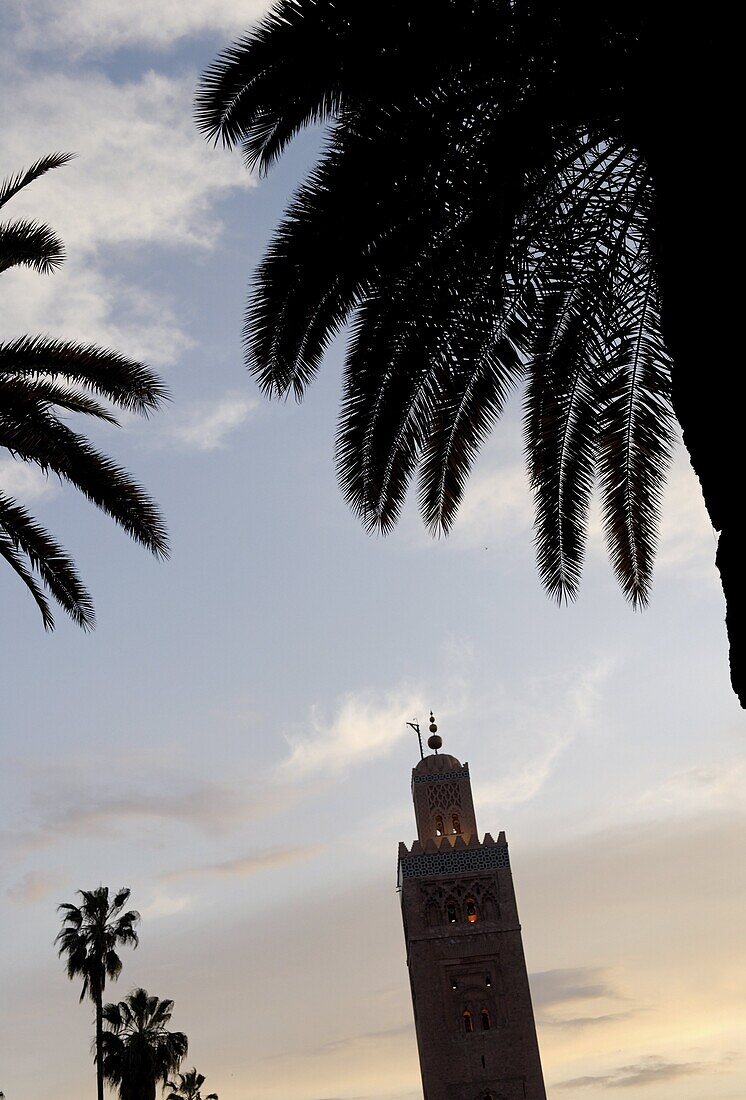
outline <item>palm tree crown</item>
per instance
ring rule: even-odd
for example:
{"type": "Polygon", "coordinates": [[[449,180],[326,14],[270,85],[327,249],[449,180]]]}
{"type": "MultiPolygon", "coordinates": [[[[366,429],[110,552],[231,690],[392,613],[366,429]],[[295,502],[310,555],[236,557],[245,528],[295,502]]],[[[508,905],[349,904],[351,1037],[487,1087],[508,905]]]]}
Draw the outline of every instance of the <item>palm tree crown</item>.
{"type": "Polygon", "coordinates": [[[176,1071],[188,1051],[188,1039],[183,1033],[169,1031],[167,1027],[172,1014],[173,1002],[149,995],[144,989],[138,988],[117,1004],[105,1004],[103,1013],[106,1026],[103,1045],[103,1070],[106,1079],[118,1089],[120,1100],[154,1100],[158,1083],[166,1084],[170,1074],[176,1071]]]}
{"type": "Polygon", "coordinates": [[[623,589],[636,604],[648,598],[656,537],[657,510],[672,437],[668,364],[660,334],[658,294],[651,267],[647,226],[652,184],[643,160],[616,130],[590,132],[578,117],[540,120],[547,89],[526,100],[525,85],[547,63],[520,45],[520,6],[476,0],[455,10],[452,0],[441,0],[418,13],[390,2],[374,21],[363,6],[291,0],[279,3],[257,31],[226,53],[206,75],[197,106],[206,133],[244,146],[248,160],[266,170],[301,126],[318,119],[334,119],[324,156],[295,198],[258,273],[246,325],[247,357],[261,385],[270,395],[302,394],[319,365],[328,341],[354,312],[337,446],[340,478],[347,498],[369,526],[388,531],[398,519],[407,485],[418,471],[422,517],[433,532],[451,528],[472,462],[514,387],[526,384],[525,434],[535,500],[539,567],[546,585],[559,599],[575,596],[582,564],[590,493],[598,480],[609,549],[623,589]],[[448,50],[421,51],[422,20],[457,29],[448,50]],[[508,43],[514,52],[512,80],[498,78],[499,65],[509,62],[508,43]],[[489,42],[490,56],[479,56],[477,42],[489,42]],[[388,79],[378,79],[385,52],[388,79]]]}
{"type": "Polygon", "coordinates": [[[136,947],[139,941],[135,927],[141,918],[136,910],[125,911],[124,908],[130,896],[130,889],[123,888],[110,898],[108,887],[100,886],[92,891],[79,890],[83,902],[79,906],[69,903],[60,904],[59,911],[64,914],[63,925],[55,940],[59,947],[59,957],[65,956],[67,973],[70,979],[82,978],[81,1002],[87,995],[94,999],[102,993],[107,979],[116,980],[123,967],[117,950],[120,945],[136,947]]]}
{"type": "MultiPolygon", "coordinates": [[[[676,410],[714,525],[725,533],[736,453],[736,399],[701,386],[702,354],[710,356],[721,279],[690,276],[710,268],[711,208],[704,202],[702,229],[691,233],[691,193],[712,194],[708,130],[721,116],[712,32],[696,21],[672,20],[666,6],[614,0],[435,0],[423,6],[384,0],[374,6],[336,0],[280,0],[258,26],[221,55],[206,73],[197,96],[197,121],[209,138],[242,147],[248,164],[266,172],[300,130],[313,123],[329,123],[322,158],[296,194],[258,270],[246,318],[247,363],[267,395],[301,399],[335,333],[350,325],[337,451],[340,480],[347,498],[369,527],[387,532],[397,520],[408,484],[418,475],[420,509],[431,531],[449,530],[476,454],[516,386],[525,389],[525,447],[535,500],[538,565],[547,589],[561,599],[575,596],[582,565],[591,492],[598,487],[609,554],[624,591],[635,605],[648,600],[661,495],[669,459],[676,410]],[[716,99],[699,127],[702,94],[716,99]],[[706,144],[691,156],[693,127],[706,144]],[[690,189],[682,186],[682,163],[693,175],[690,189]]],[[[716,367],[727,371],[727,346],[716,367]]]]}
{"type": "Polygon", "coordinates": [[[214,1092],[202,1097],[201,1088],[205,1080],[204,1075],[198,1073],[195,1068],[183,1074],[178,1074],[178,1081],[167,1081],[165,1087],[173,1090],[166,1096],[165,1100],[218,1100],[218,1095],[214,1092]]]}
{"type": "MultiPolygon", "coordinates": [[[[0,444],[16,459],[27,462],[70,483],[116,521],[133,538],[161,557],[168,554],[165,527],[154,502],[125,472],[64,421],[63,414],[77,412],[116,425],[110,406],[145,416],[157,409],[167,394],[162,384],[149,368],[109,350],[90,345],[35,336],[25,336],[0,344],[0,444]]],[[[88,629],[95,624],[92,602],[67,552],[0,486],[0,554],[28,587],[40,610],[46,628],[54,628],[54,619],[44,589],[81,626],[88,629]]],[[[53,272],[64,259],[63,244],[49,226],[34,221],[18,220],[0,223],[0,272],[22,264],[42,274],[53,272]]],[[[50,170],[70,161],[70,154],[52,154],[0,185],[0,208],[4,207],[18,192],[50,170]]]]}

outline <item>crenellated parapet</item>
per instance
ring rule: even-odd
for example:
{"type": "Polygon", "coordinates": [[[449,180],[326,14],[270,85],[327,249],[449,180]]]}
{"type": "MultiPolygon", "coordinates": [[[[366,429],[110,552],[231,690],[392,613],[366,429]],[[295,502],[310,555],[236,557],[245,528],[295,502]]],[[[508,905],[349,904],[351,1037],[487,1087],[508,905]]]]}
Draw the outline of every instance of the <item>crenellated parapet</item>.
{"type": "Polygon", "coordinates": [[[405,879],[450,876],[464,874],[468,875],[510,867],[508,847],[504,832],[500,832],[497,841],[487,832],[481,842],[475,833],[466,841],[459,835],[453,842],[439,843],[429,838],[423,846],[419,840],[414,842],[409,850],[403,842],[399,844],[398,861],[398,883],[400,887],[405,879]]]}

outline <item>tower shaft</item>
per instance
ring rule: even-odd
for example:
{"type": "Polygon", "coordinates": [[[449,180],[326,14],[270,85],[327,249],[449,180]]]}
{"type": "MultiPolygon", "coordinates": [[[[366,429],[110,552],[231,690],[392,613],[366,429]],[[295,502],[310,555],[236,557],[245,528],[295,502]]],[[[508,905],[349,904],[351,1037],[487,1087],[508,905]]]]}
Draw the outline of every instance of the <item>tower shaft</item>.
{"type": "Polygon", "coordinates": [[[503,832],[495,842],[489,834],[478,840],[468,767],[450,756],[425,756],[414,770],[412,786],[419,837],[411,849],[399,846],[399,881],[411,989],[425,1100],[546,1100],[530,992],[506,839],[503,832]]]}

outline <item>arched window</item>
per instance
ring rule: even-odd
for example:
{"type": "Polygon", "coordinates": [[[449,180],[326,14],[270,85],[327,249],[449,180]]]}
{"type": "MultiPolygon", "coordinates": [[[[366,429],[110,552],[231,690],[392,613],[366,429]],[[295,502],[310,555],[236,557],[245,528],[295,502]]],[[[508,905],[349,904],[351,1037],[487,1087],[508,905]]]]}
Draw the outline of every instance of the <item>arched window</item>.
{"type": "Polygon", "coordinates": [[[468,1010],[464,1010],[463,1017],[464,1031],[467,1033],[472,1033],[474,1029],[472,1013],[468,1010]]]}
{"type": "Polygon", "coordinates": [[[489,894],[487,894],[482,901],[481,907],[483,919],[487,921],[493,921],[497,919],[497,907],[494,898],[489,894]]]}
{"type": "Polygon", "coordinates": [[[467,921],[472,924],[478,922],[478,916],[476,904],[473,897],[468,897],[465,904],[466,917],[467,921]]]}
{"type": "Polygon", "coordinates": [[[448,923],[458,923],[458,913],[456,905],[454,901],[448,901],[446,905],[446,914],[448,923]]]}
{"type": "Polygon", "coordinates": [[[481,1010],[481,1014],[482,1031],[490,1030],[491,1026],[490,1015],[488,1009],[484,1008],[481,1010]]]}
{"type": "Polygon", "coordinates": [[[460,818],[459,814],[454,813],[451,818],[452,828],[452,834],[461,834],[462,830],[461,827],[460,818]]]}
{"type": "Polygon", "coordinates": [[[432,898],[428,900],[425,909],[425,917],[427,926],[432,927],[438,926],[442,920],[439,906],[436,900],[432,898]]]}
{"type": "Polygon", "coordinates": [[[445,830],[443,818],[441,815],[437,815],[435,821],[435,826],[436,836],[440,837],[445,834],[445,830]]]}

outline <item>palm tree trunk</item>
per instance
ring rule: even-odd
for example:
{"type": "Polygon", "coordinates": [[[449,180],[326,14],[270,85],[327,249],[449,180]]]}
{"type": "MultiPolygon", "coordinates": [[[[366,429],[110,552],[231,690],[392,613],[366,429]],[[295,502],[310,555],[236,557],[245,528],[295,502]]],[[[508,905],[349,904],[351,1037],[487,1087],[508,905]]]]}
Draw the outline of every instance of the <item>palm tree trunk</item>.
{"type": "Polygon", "coordinates": [[[96,1021],[96,1059],[97,1081],[97,1100],[104,1100],[103,1054],[103,1030],[102,1007],[102,991],[98,990],[95,999],[96,1021]]]}
{"type": "Polygon", "coordinates": [[[740,224],[744,200],[737,194],[740,181],[727,153],[733,140],[728,89],[723,87],[724,62],[720,50],[703,48],[679,59],[681,70],[690,75],[690,88],[682,90],[681,81],[667,89],[654,106],[648,101],[642,145],[656,184],[655,236],[654,245],[661,288],[663,332],[673,358],[672,399],[691,463],[699,480],[708,514],[718,536],[716,563],[724,593],[732,686],[746,709],[746,539],[742,504],[746,466],[746,402],[738,395],[743,385],[742,340],[739,330],[742,302],[735,299],[742,294],[740,224]]]}

